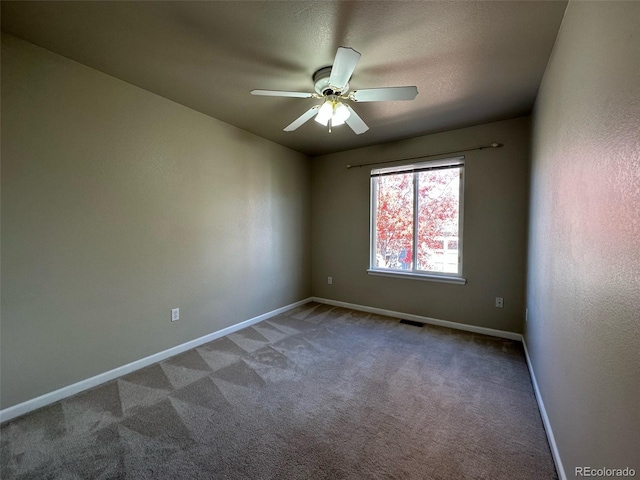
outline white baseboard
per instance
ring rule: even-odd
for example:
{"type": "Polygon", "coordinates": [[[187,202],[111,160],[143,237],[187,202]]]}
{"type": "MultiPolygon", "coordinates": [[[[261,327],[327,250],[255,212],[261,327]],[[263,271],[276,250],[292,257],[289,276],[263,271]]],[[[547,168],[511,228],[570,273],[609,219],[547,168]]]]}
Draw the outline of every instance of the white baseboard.
{"type": "Polygon", "coordinates": [[[185,343],[97,375],[13,406],[0,411],[0,422],[4,422],[12,419],[94,387],[132,372],[148,366],[212,341],[272,317],[291,309],[310,302],[312,298],[302,300],[266,313],[185,343]]]}
{"type": "Polygon", "coordinates": [[[316,297],[312,297],[313,301],[320,303],[378,314],[403,319],[415,321],[421,323],[461,330],[508,339],[522,341],[522,335],[518,333],[476,326],[411,314],[377,308],[316,297]]]}
{"type": "Polygon", "coordinates": [[[567,480],[567,478],[557,446],[549,418],[539,389],[531,360],[528,351],[525,339],[522,336],[522,342],[528,367],[540,413],[542,418],[545,430],[549,443],[552,455],[556,468],[560,480],[567,480]]]}

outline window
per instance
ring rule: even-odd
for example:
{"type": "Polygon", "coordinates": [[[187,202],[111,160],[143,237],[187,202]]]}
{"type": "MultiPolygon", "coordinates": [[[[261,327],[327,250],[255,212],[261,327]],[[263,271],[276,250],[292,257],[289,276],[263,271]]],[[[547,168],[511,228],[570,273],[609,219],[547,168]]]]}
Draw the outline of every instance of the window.
{"type": "MultiPolygon", "coordinates": [[[[462,277],[462,223],[464,156],[450,159],[433,161],[402,166],[371,170],[371,247],[370,273],[392,273],[435,278],[462,277]]],[[[463,279],[459,278],[453,283],[464,283],[463,279]]]]}

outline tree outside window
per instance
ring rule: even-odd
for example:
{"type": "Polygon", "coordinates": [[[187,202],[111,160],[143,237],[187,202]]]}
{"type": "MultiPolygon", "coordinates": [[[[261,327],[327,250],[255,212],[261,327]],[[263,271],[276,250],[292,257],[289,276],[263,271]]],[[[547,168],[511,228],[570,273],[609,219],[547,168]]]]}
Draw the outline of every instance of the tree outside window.
{"type": "Polygon", "coordinates": [[[461,220],[463,176],[464,163],[462,157],[443,161],[427,162],[409,166],[373,170],[371,179],[372,193],[372,269],[420,273],[461,274],[461,220]]]}

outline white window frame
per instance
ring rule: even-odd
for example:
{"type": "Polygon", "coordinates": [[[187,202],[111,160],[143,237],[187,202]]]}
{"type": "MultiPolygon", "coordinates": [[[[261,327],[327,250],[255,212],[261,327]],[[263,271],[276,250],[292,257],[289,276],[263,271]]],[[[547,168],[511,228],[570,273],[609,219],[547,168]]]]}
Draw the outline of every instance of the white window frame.
{"type": "Polygon", "coordinates": [[[432,281],[461,285],[466,284],[466,280],[463,276],[463,236],[464,214],[464,191],[465,163],[464,156],[427,161],[398,166],[371,169],[370,182],[370,258],[368,274],[373,275],[396,277],[432,281]],[[416,187],[417,172],[434,169],[441,169],[443,168],[460,168],[459,203],[458,232],[458,273],[427,271],[417,270],[416,265],[418,225],[418,193],[416,187]],[[414,172],[413,201],[414,227],[412,247],[413,257],[412,270],[408,271],[376,267],[376,229],[377,195],[375,179],[379,176],[387,174],[400,174],[414,172]]]}

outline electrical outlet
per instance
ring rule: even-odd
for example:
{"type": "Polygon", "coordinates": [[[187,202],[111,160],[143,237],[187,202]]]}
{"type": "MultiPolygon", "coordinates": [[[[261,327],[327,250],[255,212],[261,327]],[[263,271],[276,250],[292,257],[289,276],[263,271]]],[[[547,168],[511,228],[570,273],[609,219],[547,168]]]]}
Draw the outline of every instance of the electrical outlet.
{"type": "Polygon", "coordinates": [[[327,279],[327,283],[330,285],[332,285],[333,281],[332,277],[330,275],[327,279]]]}
{"type": "Polygon", "coordinates": [[[175,308],[171,310],[171,322],[179,320],[179,308],[175,308]]]}
{"type": "Polygon", "coordinates": [[[503,308],[504,306],[504,301],[502,297],[496,297],[495,300],[495,307],[498,308],[503,308]]]}

